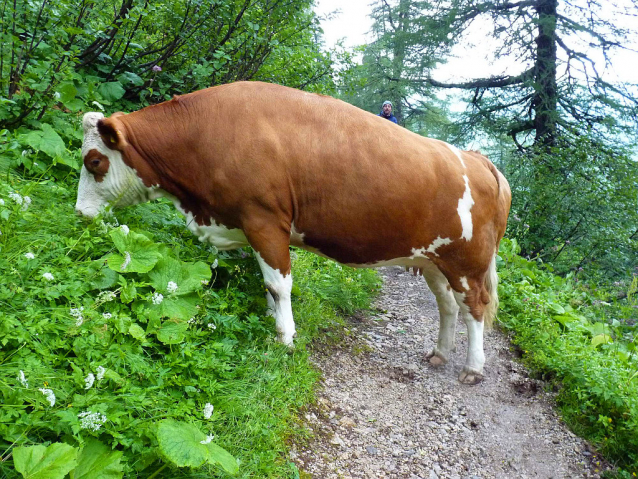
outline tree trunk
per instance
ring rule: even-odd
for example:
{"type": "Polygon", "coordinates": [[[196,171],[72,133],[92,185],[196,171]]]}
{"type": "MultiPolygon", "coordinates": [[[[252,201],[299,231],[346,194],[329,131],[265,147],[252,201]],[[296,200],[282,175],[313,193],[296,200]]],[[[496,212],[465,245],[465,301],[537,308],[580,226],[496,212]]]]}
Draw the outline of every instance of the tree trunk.
{"type": "Polygon", "coordinates": [[[556,19],[558,0],[539,0],[535,8],[538,15],[538,36],[535,41],[537,46],[537,55],[535,67],[535,86],[536,90],[533,100],[532,107],[534,111],[535,145],[544,146],[550,146],[555,143],[557,135],[557,122],[559,117],[557,109],[557,85],[556,81],[557,69],[557,42],[556,19]]]}
{"type": "MultiPolygon", "coordinates": [[[[403,78],[405,56],[406,36],[409,23],[409,16],[410,0],[400,0],[398,11],[397,20],[395,28],[393,46],[393,70],[392,74],[394,78],[403,78]]],[[[391,85],[391,100],[393,104],[393,113],[399,122],[403,123],[402,105],[403,91],[402,93],[403,82],[399,81],[391,85]]]]}

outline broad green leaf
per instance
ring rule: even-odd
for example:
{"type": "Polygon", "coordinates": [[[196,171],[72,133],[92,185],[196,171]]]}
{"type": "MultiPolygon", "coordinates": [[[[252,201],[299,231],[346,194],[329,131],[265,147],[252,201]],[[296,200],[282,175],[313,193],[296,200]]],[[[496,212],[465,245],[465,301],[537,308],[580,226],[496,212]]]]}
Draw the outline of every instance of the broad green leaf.
{"type": "Polygon", "coordinates": [[[144,338],[146,333],[145,332],[143,328],[136,323],[134,323],[129,326],[128,331],[134,338],[140,340],[144,338]]]}
{"type": "Polygon", "coordinates": [[[123,476],[123,467],[120,461],[122,456],[122,452],[113,450],[96,439],[90,439],[81,451],[78,460],[78,465],[70,474],[71,479],[121,479],[123,476]]]}
{"type": "Polygon", "coordinates": [[[74,82],[64,82],[57,88],[57,92],[60,96],[59,100],[65,104],[75,98],[77,94],[77,89],[73,83],[74,82]]]}
{"type": "Polygon", "coordinates": [[[126,72],[118,76],[118,80],[122,83],[130,83],[136,86],[141,86],[145,83],[144,82],[142,78],[136,74],[131,72],[126,72]]]}
{"type": "Polygon", "coordinates": [[[217,445],[210,442],[207,446],[209,450],[209,462],[218,464],[227,472],[231,474],[236,474],[239,469],[236,459],[228,452],[224,449],[217,445]]]}
{"type": "Polygon", "coordinates": [[[601,344],[605,344],[610,343],[612,342],[612,338],[609,335],[605,334],[599,334],[595,336],[591,339],[591,344],[595,347],[601,344]]]}
{"type": "Polygon", "coordinates": [[[53,158],[64,155],[65,147],[63,140],[61,138],[49,124],[42,124],[41,130],[35,130],[21,136],[22,141],[37,151],[41,151],[53,158]]]}
{"type": "Polygon", "coordinates": [[[122,287],[120,293],[120,298],[123,303],[127,304],[136,299],[137,294],[137,290],[134,283],[128,283],[122,287]]]}
{"type": "Polygon", "coordinates": [[[157,332],[157,339],[165,344],[178,344],[184,340],[186,331],[188,327],[188,323],[185,322],[177,323],[173,321],[165,321],[160,327],[157,332]]]}
{"type": "Polygon", "coordinates": [[[125,90],[120,82],[107,82],[102,84],[98,87],[98,91],[104,100],[110,101],[114,101],[120,99],[125,94],[125,90]]]}
{"type": "Polygon", "coordinates": [[[206,436],[193,425],[183,422],[168,419],[160,422],[157,429],[157,437],[160,451],[168,461],[179,467],[190,467],[195,468],[204,464],[209,458],[210,455],[208,446],[200,443],[205,440],[206,436]]]}
{"type": "Polygon", "coordinates": [[[171,257],[163,257],[149,274],[150,281],[154,288],[166,296],[168,292],[167,286],[169,282],[174,282],[177,286],[177,290],[171,294],[178,295],[186,295],[202,288],[202,282],[209,282],[211,275],[210,266],[203,262],[189,263],[181,261],[171,257]]]}
{"type": "Polygon", "coordinates": [[[550,309],[555,313],[561,315],[565,313],[565,310],[563,306],[557,303],[553,303],[553,302],[549,304],[550,309]]]}
{"type": "Polygon", "coordinates": [[[197,306],[199,299],[197,295],[193,294],[186,296],[172,297],[165,297],[159,305],[149,304],[149,308],[153,311],[157,311],[161,317],[167,317],[177,319],[187,320],[196,315],[198,311],[197,306]]]}
{"type": "Polygon", "coordinates": [[[25,447],[16,447],[13,452],[14,462],[15,469],[22,474],[24,479],[62,479],[72,470],[76,467],[78,450],[70,445],[62,443],[54,443],[47,447],[40,445],[25,447]]]}
{"type": "Polygon", "coordinates": [[[161,255],[158,250],[158,245],[144,235],[131,231],[126,235],[121,228],[116,228],[109,233],[112,238],[116,247],[121,254],[113,253],[107,256],[107,263],[109,267],[115,271],[122,272],[132,272],[145,273],[151,270],[156,264],[161,257],[161,255]]]}
{"type": "Polygon", "coordinates": [[[595,322],[597,323],[590,324],[585,326],[585,329],[589,331],[592,335],[593,336],[602,335],[606,335],[609,331],[609,325],[605,323],[601,322],[595,322]]]}

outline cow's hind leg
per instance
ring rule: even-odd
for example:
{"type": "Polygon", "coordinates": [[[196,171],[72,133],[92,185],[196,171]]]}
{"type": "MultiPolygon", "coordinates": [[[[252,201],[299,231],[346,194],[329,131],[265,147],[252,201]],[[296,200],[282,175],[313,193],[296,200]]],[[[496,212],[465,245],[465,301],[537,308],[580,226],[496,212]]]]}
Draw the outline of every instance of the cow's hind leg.
{"type": "Polygon", "coordinates": [[[437,343],[436,347],[425,356],[432,366],[440,366],[446,363],[449,359],[450,354],[455,351],[455,335],[456,325],[459,308],[447,279],[437,268],[432,265],[430,267],[422,268],[421,271],[430,289],[435,296],[439,311],[440,321],[440,325],[437,343]]]}
{"type": "MultiPolygon", "coordinates": [[[[466,384],[477,384],[483,380],[483,367],[485,362],[485,358],[483,346],[484,322],[475,318],[471,311],[471,307],[467,305],[468,299],[465,293],[459,293],[455,292],[454,295],[460,307],[462,317],[467,327],[468,335],[468,346],[466,362],[459,376],[459,381],[466,384]]],[[[478,295],[470,295],[475,297],[478,295]]]]}

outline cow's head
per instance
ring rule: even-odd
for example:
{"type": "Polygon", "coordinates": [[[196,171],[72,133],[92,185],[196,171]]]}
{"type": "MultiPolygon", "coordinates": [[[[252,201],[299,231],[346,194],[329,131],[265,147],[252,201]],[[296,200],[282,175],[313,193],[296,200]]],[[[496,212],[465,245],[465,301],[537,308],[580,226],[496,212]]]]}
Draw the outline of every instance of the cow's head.
{"type": "Polygon", "coordinates": [[[81,172],[77,198],[75,208],[78,213],[90,217],[94,217],[108,204],[117,207],[132,205],[149,199],[150,188],[146,188],[134,169],[125,163],[122,152],[127,150],[128,145],[125,135],[125,130],[118,118],[122,113],[117,113],[106,119],[102,113],[91,112],[84,115],[83,120],[84,136],[82,150],[83,166],[81,172]]]}

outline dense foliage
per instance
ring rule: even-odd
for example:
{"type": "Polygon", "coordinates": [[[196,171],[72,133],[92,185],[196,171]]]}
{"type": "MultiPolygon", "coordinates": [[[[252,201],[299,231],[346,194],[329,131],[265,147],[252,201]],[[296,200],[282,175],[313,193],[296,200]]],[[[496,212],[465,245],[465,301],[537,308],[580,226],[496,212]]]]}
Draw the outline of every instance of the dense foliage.
{"type": "Polygon", "coordinates": [[[114,216],[87,223],[72,213],[74,190],[61,183],[23,181],[11,175],[0,183],[0,360],[2,407],[0,411],[0,477],[19,477],[13,468],[29,472],[45,459],[65,473],[47,476],[53,479],[75,470],[75,477],[149,477],[160,469],[168,468],[158,477],[218,477],[238,466],[222,447],[239,460],[240,477],[284,477],[293,470],[285,457],[284,437],[296,426],[290,421],[292,412],[310,400],[316,373],[308,364],[307,341],[325,336],[325,329],[335,324],[335,310],[349,311],[366,305],[378,282],[372,272],[347,269],[300,251],[292,264],[297,279],[293,299],[299,334],[294,352],[275,342],[274,319],[267,317],[262,278],[256,263],[248,252],[224,254],[197,242],[168,203],[149,204],[118,213],[119,225],[114,216]]]}
{"type": "Polygon", "coordinates": [[[587,438],[608,457],[634,475],[638,472],[638,345],[636,341],[638,325],[638,275],[628,286],[628,301],[615,301],[613,296],[578,283],[576,274],[562,278],[539,266],[537,262],[527,260],[519,256],[520,248],[515,241],[504,240],[499,252],[500,296],[501,301],[499,323],[512,332],[514,341],[523,351],[523,358],[540,377],[554,382],[559,391],[557,399],[565,419],[574,431],[587,438]]]}

